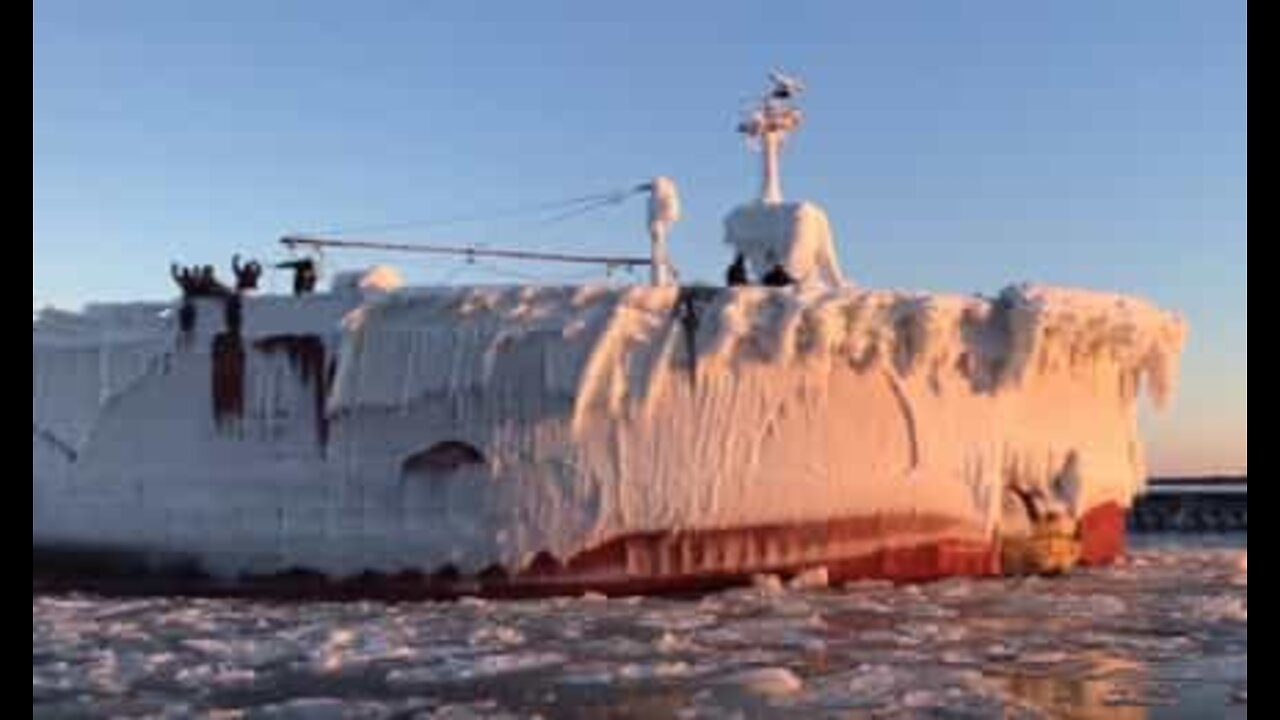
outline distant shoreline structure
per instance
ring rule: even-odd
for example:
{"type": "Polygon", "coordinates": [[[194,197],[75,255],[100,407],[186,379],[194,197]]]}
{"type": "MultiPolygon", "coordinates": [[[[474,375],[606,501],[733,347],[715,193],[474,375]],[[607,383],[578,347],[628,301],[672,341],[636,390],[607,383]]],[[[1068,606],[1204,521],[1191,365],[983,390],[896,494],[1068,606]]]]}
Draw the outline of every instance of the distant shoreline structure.
{"type": "Polygon", "coordinates": [[[1214,486],[1247,485],[1247,475],[1213,474],[1215,475],[1195,475],[1154,477],[1150,478],[1149,483],[1152,487],[1175,487],[1191,485],[1200,486],[1214,486]]]}
{"type": "Polygon", "coordinates": [[[1129,531],[1139,533],[1185,533],[1200,534],[1247,533],[1247,475],[1209,475],[1150,479],[1146,493],[1138,497],[1128,519],[1129,531]]]}

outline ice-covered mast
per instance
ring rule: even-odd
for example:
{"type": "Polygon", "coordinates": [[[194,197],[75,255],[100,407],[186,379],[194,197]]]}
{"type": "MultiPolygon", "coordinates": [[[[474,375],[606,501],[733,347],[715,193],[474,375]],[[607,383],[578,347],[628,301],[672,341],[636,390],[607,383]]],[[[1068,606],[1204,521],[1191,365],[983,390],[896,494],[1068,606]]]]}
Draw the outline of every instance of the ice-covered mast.
{"type": "Polygon", "coordinates": [[[761,201],[770,205],[780,205],[783,201],[780,165],[781,148],[788,135],[799,128],[803,119],[802,112],[790,102],[805,88],[799,79],[773,71],[770,75],[771,87],[744,121],[739,124],[738,131],[760,144],[763,163],[761,201]]]}
{"type": "Polygon", "coordinates": [[[651,284],[655,286],[666,286],[677,282],[675,270],[670,260],[667,248],[667,238],[673,224],[679,220],[681,212],[678,192],[674,181],[666,177],[658,177],[643,187],[649,191],[648,228],[651,240],[651,284]]]}
{"type": "Polygon", "coordinates": [[[836,288],[846,284],[837,257],[834,238],[827,214],[818,204],[806,201],[784,201],[781,183],[780,154],[786,139],[801,126],[803,115],[792,101],[805,89],[798,79],[775,72],[770,74],[770,87],[738,126],[738,131],[760,147],[763,160],[760,197],[735,208],[725,219],[725,241],[735,251],[735,258],[725,276],[730,284],[758,283],[776,287],[791,286],[836,288]]]}

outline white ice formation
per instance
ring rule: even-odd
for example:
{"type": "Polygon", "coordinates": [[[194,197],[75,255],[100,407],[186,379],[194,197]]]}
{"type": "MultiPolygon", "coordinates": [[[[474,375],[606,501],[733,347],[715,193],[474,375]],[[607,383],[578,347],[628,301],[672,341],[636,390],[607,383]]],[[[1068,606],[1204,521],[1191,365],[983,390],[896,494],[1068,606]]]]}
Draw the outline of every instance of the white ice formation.
{"type": "MultiPolygon", "coordinates": [[[[335,574],[452,565],[474,571],[496,563],[518,568],[543,551],[565,558],[626,534],[771,525],[864,516],[935,515],[957,520],[962,535],[987,540],[1003,526],[1006,487],[1041,489],[1075,517],[1107,501],[1127,506],[1146,478],[1135,410],[1143,386],[1160,402],[1172,392],[1185,328],[1178,318],[1131,298],[1044,287],[1012,287],[993,299],[832,289],[522,288],[405,289],[366,297],[342,294],[244,300],[240,384],[233,383],[219,346],[224,312],[217,300],[197,301],[198,319],[190,333],[179,332],[169,306],[143,305],[92,308],[82,314],[45,313],[33,328],[33,540],[156,549],[196,557],[222,574],[307,567],[335,574]],[[242,389],[220,412],[218,388],[242,389]]],[[[929,538],[877,538],[850,542],[885,543],[929,538]]]]}
{"type": "Polygon", "coordinates": [[[737,207],[725,220],[726,243],[745,258],[754,277],[761,278],[779,265],[801,286],[835,288],[845,283],[835,248],[835,242],[827,215],[820,206],[807,202],[773,204],[754,202],[737,207]]]}

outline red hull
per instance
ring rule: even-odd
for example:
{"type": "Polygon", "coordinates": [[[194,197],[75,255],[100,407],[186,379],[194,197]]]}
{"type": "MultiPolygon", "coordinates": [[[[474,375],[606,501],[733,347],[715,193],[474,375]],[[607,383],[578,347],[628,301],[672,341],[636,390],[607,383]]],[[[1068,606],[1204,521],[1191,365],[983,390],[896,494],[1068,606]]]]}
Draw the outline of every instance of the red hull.
{"type": "Polygon", "coordinates": [[[1127,548],[1127,510],[1116,503],[1110,502],[1096,507],[1087,512],[1082,519],[1080,525],[1082,546],[1081,551],[1081,563],[1087,566],[1096,566],[1109,565],[1124,555],[1127,548]]]}
{"type": "MultiPolygon", "coordinates": [[[[812,568],[825,567],[832,584],[867,579],[918,582],[958,576],[983,577],[1002,574],[1000,543],[994,538],[977,540],[971,527],[942,516],[897,515],[803,524],[784,524],[720,530],[638,534],[617,538],[563,562],[544,553],[515,575],[497,566],[471,577],[447,566],[432,574],[410,572],[393,575],[370,573],[340,581],[306,571],[244,578],[236,582],[216,581],[197,572],[139,574],[137,564],[121,563],[120,553],[111,554],[117,568],[130,567],[130,572],[98,573],[86,571],[94,558],[79,552],[75,571],[47,572],[33,585],[41,590],[89,589],[120,594],[179,594],[264,597],[287,599],[341,599],[364,598],[403,600],[480,596],[500,598],[556,596],[598,592],[611,595],[694,593],[741,585],[761,574],[775,574],[786,578],[812,568]]],[[[1082,562],[1091,565],[1109,564],[1125,550],[1125,510],[1111,503],[1088,512],[1082,522],[1082,562]]],[[[49,567],[51,554],[33,550],[33,567],[49,567]]]]}

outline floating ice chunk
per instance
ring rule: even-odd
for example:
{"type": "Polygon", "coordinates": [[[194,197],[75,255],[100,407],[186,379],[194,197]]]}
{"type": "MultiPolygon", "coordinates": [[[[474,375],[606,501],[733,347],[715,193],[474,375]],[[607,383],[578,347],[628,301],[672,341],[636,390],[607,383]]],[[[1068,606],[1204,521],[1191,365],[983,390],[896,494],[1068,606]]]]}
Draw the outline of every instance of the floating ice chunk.
{"type": "Polygon", "coordinates": [[[922,644],[956,643],[965,640],[968,634],[965,628],[955,625],[943,625],[931,623],[915,623],[902,626],[899,645],[910,647],[922,644]]]}
{"type": "Polygon", "coordinates": [[[859,580],[847,583],[843,585],[842,590],[847,593],[867,593],[893,590],[895,586],[893,582],[885,580],[859,580]]]}
{"type": "Polygon", "coordinates": [[[1234,594],[1200,598],[1192,602],[1189,615],[1200,620],[1208,622],[1232,622],[1247,623],[1247,598],[1241,598],[1234,594]]]}
{"type": "Polygon", "coordinates": [[[454,680],[464,681],[532,672],[562,665],[567,659],[564,655],[557,653],[546,652],[542,653],[510,654],[487,656],[459,664],[453,675],[454,680]]]}
{"type": "Polygon", "coordinates": [[[940,657],[941,664],[952,666],[966,666],[979,664],[978,658],[972,654],[967,652],[953,650],[943,652],[940,657]]]}
{"type": "Polygon", "coordinates": [[[655,644],[658,651],[664,654],[672,654],[689,650],[694,646],[691,642],[671,632],[664,632],[655,644]]]}
{"type": "Polygon", "coordinates": [[[363,634],[351,629],[342,628],[329,632],[323,644],[310,651],[309,659],[313,669],[328,673],[338,673],[361,667],[365,667],[372,663],[391,660],[402,660],[412,656],[413,650],[384,629],[370,628],[363,634]]]}
{"type": "Polygon", "coordinates": [[[681,678],[686,678],[696,673],[693,666],[685,662],[659,662],[657,663],[633,663],[622,666],[618,673],[618,677],[623,680],[635,682],[681,678]]]}
{"type": "Polygon", "coordinates": [[[175,677],[176,681],[181,685],[188,688],[199,690],[213,690],[245,687],[253,684],[258,679],[254,670],[246,668],[234,668],[221,665],[210,665],[202,664],[179,671],[175,677]]]}
{"type": "Polygon", "coordinates": [[[714,626],[720,622],[718,618],[699,612],[673,611],[671,612],[653,612],[645,615],[639,622],[641,626],[664,631],[692,631],[714,626]]]}
{"type": "Polygon", "coordinates": [[[891,630],[883,629],[874,629],[860,633],[859,638],[860,643],[865,646],[893,646],[899,644],[899,635],[891,630]]]}
{"type": "Polygon", "coordinates": [[[503,626],[486,626],[478,629],[471,634],[469,641],[474,647],[479,645],[512,647],[524,644],[526,640],[524,634],[514,628],[503,626]]]}
{"type": "Polygon", "coordinates": [[[901,705],[908,710],[923,710],[940,708],[946,704],[945,699],[935,692],[924,690],[916,690],[905,693],[901,701],[901,705]]]}
{"type": "Polygon", "coordinates": [[[830,576],[829,571],[825,566],[808,570],[798,575],[788,583],[788,587],[793,590],[813,590],[826,589],[830,587],[830,576]]]}
{"type": "Polygon", "coordinates": [[[352,630],[343,628],[335,630],[331,632],[327,643],[331,648],[341,648],[350,647],[356,641],[356,633],[352,630]]]}
{"type": "Polygon", "coordinates": [[[890,667],[881,665],[863,665],[858,668],[849,684],[849,692],[855,696],[874,700],[881,698],[895,691],[900,684],[904,684],[904,674],[890,667]]]}
{"type": "Polygon", "coordinates": [[[923,602],[910,605],[907,609],[907,613],[914,618],[940,620],[952,620],[959,617],[959,611],[952,608],[930,602],[923,602]]]}
{"type": "Polygon", "coordinates": [[[148,716],[152,720],[179,720],[199,716],[207,720],[242,720],[246,717],[246,713],[240,710],[214,710],[201,715],[194,710],[190,704],[184,703],[171,703],[156,714],[148,716]]]}
{"type": "Polygon", "coordinates": [[[888,603],[870,599],[856,598],[845,600],[844,607],[848,610],[852,612],[880,615],[896,615],[898,610],[888,603]]]}
{"type": "Polygon", "coordinates": [[[805,652],[811,655],[823,655],[827,653],[829,648],[828,643],[821,638],[807,637],[799,639],[798,646],[805,652]]]}
{"type": "Polygon", "coordinates": [[[1045,651],[1034,651],[1026,653],[1017,658],[1021,663],[1026,665],[1047,666],[1061,665],[1069,661],[1070,657],[1067,653],[1059,651],[1043,650],[1045,651]]]}
{"type": "Polygon", "coordinates": [[[1172,695],[1175,691],[1171,688],[1158,685],[1151,685],[1138,681],[1130,680],[1123,684],[1113,686],[1109,688],[1102,698],[1102,702],[1106,707],[1129,708],[1152,708],[1172,706],[1177,703],[1172,695]]]}
{"type": "Polygon", "coordinates": [[[391,714],[388,708],[378,704],[366,702],[350,702],[336,699],[318,698],[303,698],[260,708],[246,716],[252,720],[369,720],[384,718],[391,714]]]}
{"type": "Polygon", "coordinates": [[[1115,616],[1122,615],[1128,611],[1128,606],[1125,601],[1117,597],[1105,595],[1090,596],[1082,609],[1082,613],[1089,617],[1115,616]]]}
{"type": "Polygon", "coordinates": [[[766,594],[781,594],[784,590],[784,584],[779,576],[772,574],[755,575],[752,579],[752,584],[755,589],[766,594]]]}
{"type": "Polygon", "coordinates": [[[987,659],[993,662],[1002,662],[1016,659],[1018,652],[1007,645],[1001,644],[996,644],[986,648],[986,655],[987,659]]]}
{"type": "Polygon", "coordinates": [[[976,584],[973,580],[966,578],[948,580],[941,582],[935,586],[934,591],[939,599],[953,601],[967,599],[973,595],[976,588],[976,584]]]}
{"type": "Polygon", "coordinates": [[[728,682],[752,694],[770,697],[778,697],[797,694],[804,689],[804,683],[796,674],[785,668],[760,668],[743,672],[729,678],[728,682]]]}
{"type": "Polygon", "coordinates": [[[1236,693],[1233,698],[1234,702],[1240,704],[1247,705],[1247,690],[1243,690],[1236,693]]]}
{"type": "Polygon", "coordinates": [[[233,651],[229,643],[220,640],[200,638],[185,639],[181,643],[182,647],[213,658],[231,658],[233,651]]]}
{"type": "MultiPolygon", "coordinates": [[[[245,639],[227,643],[211,640],[183,642],[184,646],[202,653],[213,659],[222,660],[253,668],[262,668],[274,665],[296,657],[300,651],[288,643],[273,639],[245,639]]],[[[153,670],[162,666],[174,663],[177,658],[173,654],[161,653],[148,657],[148,663],[153,670]]]]}
{"type": "MultiPolygon", "coordinates": [[[[447,705],[425,715],[414,715],[425,720],[516,720],[524,718],[524,716],[501,710],[495,702],[486,700],[478,703],[447,705]]],[[[534,714],[533,718],[540,717],[534,714]]]]}
{"type": "Polygon", "coordinates": [[[410,667],[391,670],[386,676],[386,682],[393,687],[428,685],[443,681],[441,667],[410,667]]]}
{"type": "Polygon", "coordinates": [[[559,684],[569,686],[604,686],[614,684],[617,680],[617,673],[612,666],[602,662],[594,662],[590,664],[569,666],[557,680],[559,684]]]}
{"type": "Polygon", "coordinates": [[[493,605],[492,601],[474,597],[465,597],[458,601],[458,606],[475,611],[488,611],[492,609],[493,605]]]}

